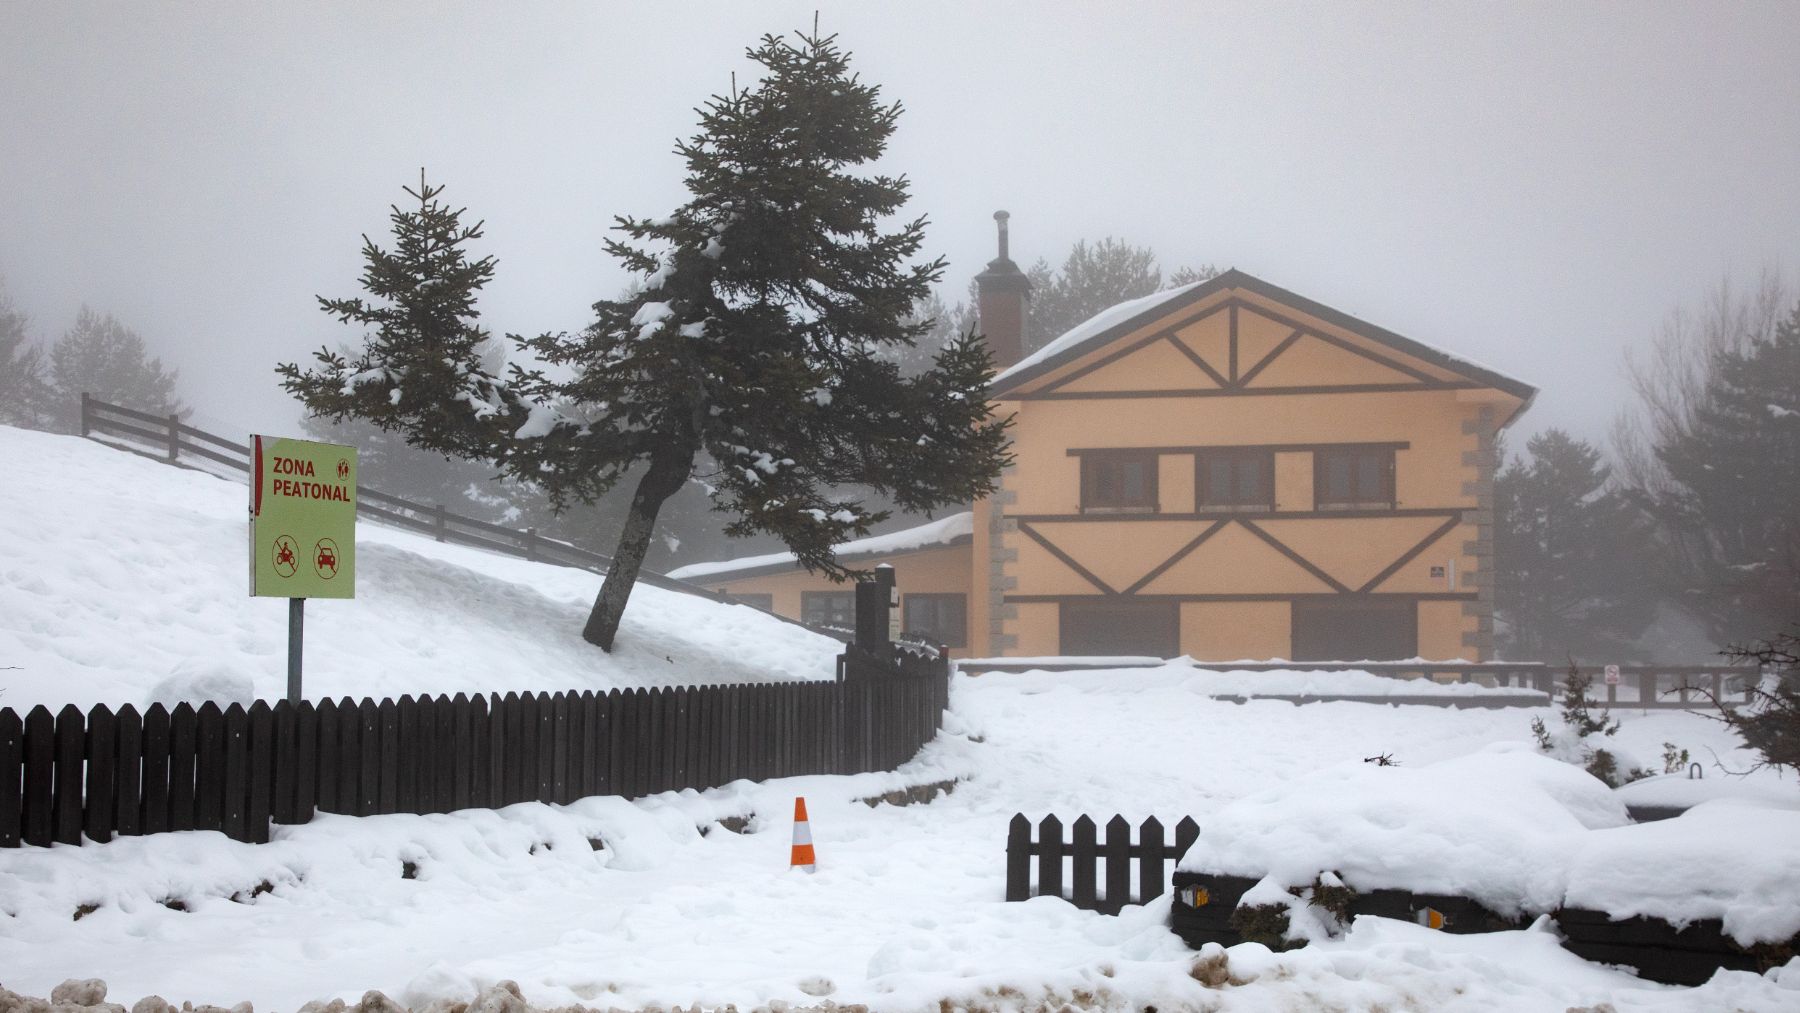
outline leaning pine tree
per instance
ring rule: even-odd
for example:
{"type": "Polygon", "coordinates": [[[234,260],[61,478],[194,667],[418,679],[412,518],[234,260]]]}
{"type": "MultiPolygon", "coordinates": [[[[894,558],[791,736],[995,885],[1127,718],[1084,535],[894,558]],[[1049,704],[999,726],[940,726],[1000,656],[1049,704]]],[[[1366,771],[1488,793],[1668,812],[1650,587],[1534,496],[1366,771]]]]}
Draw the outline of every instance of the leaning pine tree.
{"type": "Polygon", "coordinates": [[[609,651],[663,504],[690,479],[703,478],[732,535],[776,534],[808,569],[848,578],[831,548],[888,517],[842,490],[870,488],[907,511],[929,511],[989,494],[1007,458],[1007,420],[996,418],[985,394],[994,366],[982,340],[972,334],[952,342],[918,376],[902,377],[890,350],[909,345],[931,326],[908,315],[944,272],[942,260],[915,264],[926,221],[882,229],[908,199],[907,180],[858,170],[881,156],[901,110],[855,76],[832,37],[801,36],[794,42],[770,35],[748,55],[767,71],[755,87],[707,102],[698,135],[675,149],[685,159],[690,199],[664,220],[620,217],[608,250],[641,278],[629,296],[595,303],[596,320],[582,332],[514,340],[533,364],[498,373],[487,334],[475,325],[475,296],[492,274],[492,260],[469,260],[463,247],[481,234],[422,187],[417,212],[395,210],[396,250],[390,254],[365,241],[364,287],[376,300],[321,301],[342,320],[373,326],[360,357],[321,351],[312,370],[281,366],[285,386],[319,415],[366,418],[424,448],[494,462],[508,475],[543,488],[557,505],[593,501],[635,471],[636,485],[607,576],[582,633],[609,651]]]}

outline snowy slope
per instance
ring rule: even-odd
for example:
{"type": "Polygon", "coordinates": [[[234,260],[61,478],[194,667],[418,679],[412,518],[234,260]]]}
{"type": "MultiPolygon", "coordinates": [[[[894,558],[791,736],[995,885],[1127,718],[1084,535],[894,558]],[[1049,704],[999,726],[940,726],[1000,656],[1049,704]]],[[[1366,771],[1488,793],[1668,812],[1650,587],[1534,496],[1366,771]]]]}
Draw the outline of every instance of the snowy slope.
{"type": "MultiPolygon", "coordinates": [[[[1391,750],[1404,772],[1483,752],[1487,743],[1527,743],[1529,718],[1550,710],[1465,710],[1349,704],[1224,703],[1118,671],[1085,679],[998,675],[956,678],[945,734],[900,773],[800,778],[624,801],[608,798],[433,816],[321,817],[310,826],[278,828],[272,845],[242,845],[211,833],[167,834],[97,845],[0,852],[0,982],[40,996],[66,977],[103,976],[126,1006],[145,994],[226,1005],[248,998],[259,1013],[287,1013],[312,998],[355,998],[373,987],[417,1007],[437,999],[467,1001],[480,989],[511,978],[537,1006],[619,1007],[863,1003],[879,1013],[934,1013],[942,1008],[1176,1010],[1370,1010],[1557,1011],[1609,1003],[1619,1011],[1794,1010],[1800,997],[1800,963],[1768,977],[1727,971],[1699,989],[1667,988],[1573,957],[1545,929],[1457,937],[1386,919],[1361,918],[1346,938],[1279,955],[1250,943],[1211,956],[1193,953],[1167,929],[1168,898],[1108,918],[1050,898],[1006,904],[1003,844],[1012,813],[1198,819],[1205,840],[1234,801],[1362,764],[1363,757],[1391,750]],[[806,796],[820,865],[816,876],[787,870],[793,796],[806,796]],[[853,800],[902,785],[958,776],[966,780],[930,805],[867,807],[853,800]],[[1203,985],[1195,964],[1222,956],[1232,981],[1203,985]],[[758,814],[742,836],[712,824],[724,814],[758,814]]],[[[1623,714],[1620,745],[1644,753],[1665,739],[1742,766],[1728,730],[1696,714],[1623,714]]]]}
{"type": "MultiPolygon", "coordinates": [[[[0,455],[11,473],[0,494],[0,706],[123,704],[208,696],[221,699],[278,698],[285,692],[287,602],[248,596],[245,484],[165,465],[82,439],[0,427],[0,455]]],[[[752,610],[641,585],[635,589],[612,655],[581,642],[579,631],[602,578],[588,572],[499,556],[366,522],[359,524],[356,600],[307,602],[305,688],[308,698],[522,690],[602,689],[623,686],[829,678],[840,644],[752,610]]]]}

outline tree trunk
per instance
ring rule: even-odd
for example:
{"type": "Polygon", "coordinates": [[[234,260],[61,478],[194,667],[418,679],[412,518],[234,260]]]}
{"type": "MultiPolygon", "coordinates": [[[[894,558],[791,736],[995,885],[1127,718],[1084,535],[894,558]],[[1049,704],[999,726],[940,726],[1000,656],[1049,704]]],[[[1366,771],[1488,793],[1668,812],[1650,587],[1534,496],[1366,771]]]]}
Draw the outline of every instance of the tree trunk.
{"type": "Polygon", "coordinates": [[[690,474],[694,451],[669,450],[656,453],[636,489],[606,576],[583,630],[583,639],[610,652],[620,621],[654,532],[656,516],[664,502],[679,490],[690,474]]]}

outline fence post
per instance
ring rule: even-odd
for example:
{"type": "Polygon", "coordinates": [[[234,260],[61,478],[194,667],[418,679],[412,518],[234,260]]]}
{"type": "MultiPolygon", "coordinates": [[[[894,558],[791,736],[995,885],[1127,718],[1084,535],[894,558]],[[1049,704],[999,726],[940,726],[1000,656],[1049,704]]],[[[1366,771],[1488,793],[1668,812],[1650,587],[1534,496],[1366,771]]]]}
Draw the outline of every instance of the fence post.
{"type": "Polygon", "coordinates": [[[537,537],[534,528],[526,528],[524,534],[525,555],[528,561],[537,561],[537,537]]]}
{"type": "Polygon", "coordinates": [[[1011,902],[1028,900],[1030,896],[1031,823],[1022,813],[1017,813],[1009,822],[1006,850],[1006,901],[1011,902]]]}
{"type": "Polygon", "coordinates": [[[80,435],[85,438],[91,435],[91,395],[84,391],[80,396],[80,435]]]}
{"type": "Polygon", "coordinates": [[[447,511],[443,504],[439,503],[433,507],[433,524],[435,531],[434,536],[436,541],[442,543],[447,541],[447,511]]]}

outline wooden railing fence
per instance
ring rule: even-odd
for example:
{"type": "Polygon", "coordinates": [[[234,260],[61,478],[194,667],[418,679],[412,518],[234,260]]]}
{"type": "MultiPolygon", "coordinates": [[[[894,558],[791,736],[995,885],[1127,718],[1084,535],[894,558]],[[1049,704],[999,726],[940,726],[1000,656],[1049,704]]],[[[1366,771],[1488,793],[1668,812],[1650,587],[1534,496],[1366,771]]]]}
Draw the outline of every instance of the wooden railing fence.
{"type": "MultiPolygon", "coordinates": [[[[357,514],[427,535],[438,541],[471,546],[530,560],[574,567],[604,574],[610,565],[610,557],[537,533],[534,528],[516,529],[452,513],[441,504],[423,504],[359,484],[357,514]]],[[[248,474],[251,464],[248,446],[187,425],[176,415],[160,416],[111,404],[83,394],[81,400],[81,436],[122,438],[131,441],[134,449],[179,464],[185,454],[248,474]]],[[[748,608],[755,607],[706,588],[641,568],[636,580],[647,585],[748,608]]],[[[834,630],[806,627],[839,640],[848,640],[847,634],[834,630]]],[[[798,620],[759,609],[788,624],[806,626],[798,620]]]]}
{"type": "Polygon", "coordinates": [[[1062,821],[1054,815],[1046,816],[1037,826],[1035,839],[1031,822],[1021,813],[1010,820],[1006,850],[1006,901],[1021,901],[1037,896],[1060,896],[1080,908],[1116,915],[1126,904],[1144,903],[1166,892],[1165,862],[1176,862],[1199,837],[1199,825],[1189,816],[1176,824],[1174,843],[1165,843],[1165,827],[1154,816],[1142,821],[1134,843],[1130,824],[1118,814],[1106,823],[1104,840],[1098,838],[1095,820],[1084,814],[1072,822],[1070,840],[1064,841],[1062,821]],[[1064,879],[1064,858],[1071,859],[1068,879],[1064,879]]]}
{"type": "Polygon", "coordinates": [[[934,736],[948,702],[948,666],[941,657],[899,650],[886,659],[852,648],[841,658],[835,681],[574,692],[321,701],[162,707],[32,709],[26,716],[0,708],[0,846],[70,844],[178,830],[216,830],[249,843],[268,841],[271,823],[308,823],[315,810],[353,815],[444,812],[533,801],[566,803],[595,794],[638,797],[659,792],[806,774],[844,774],[897,767],[934,736]]]}

